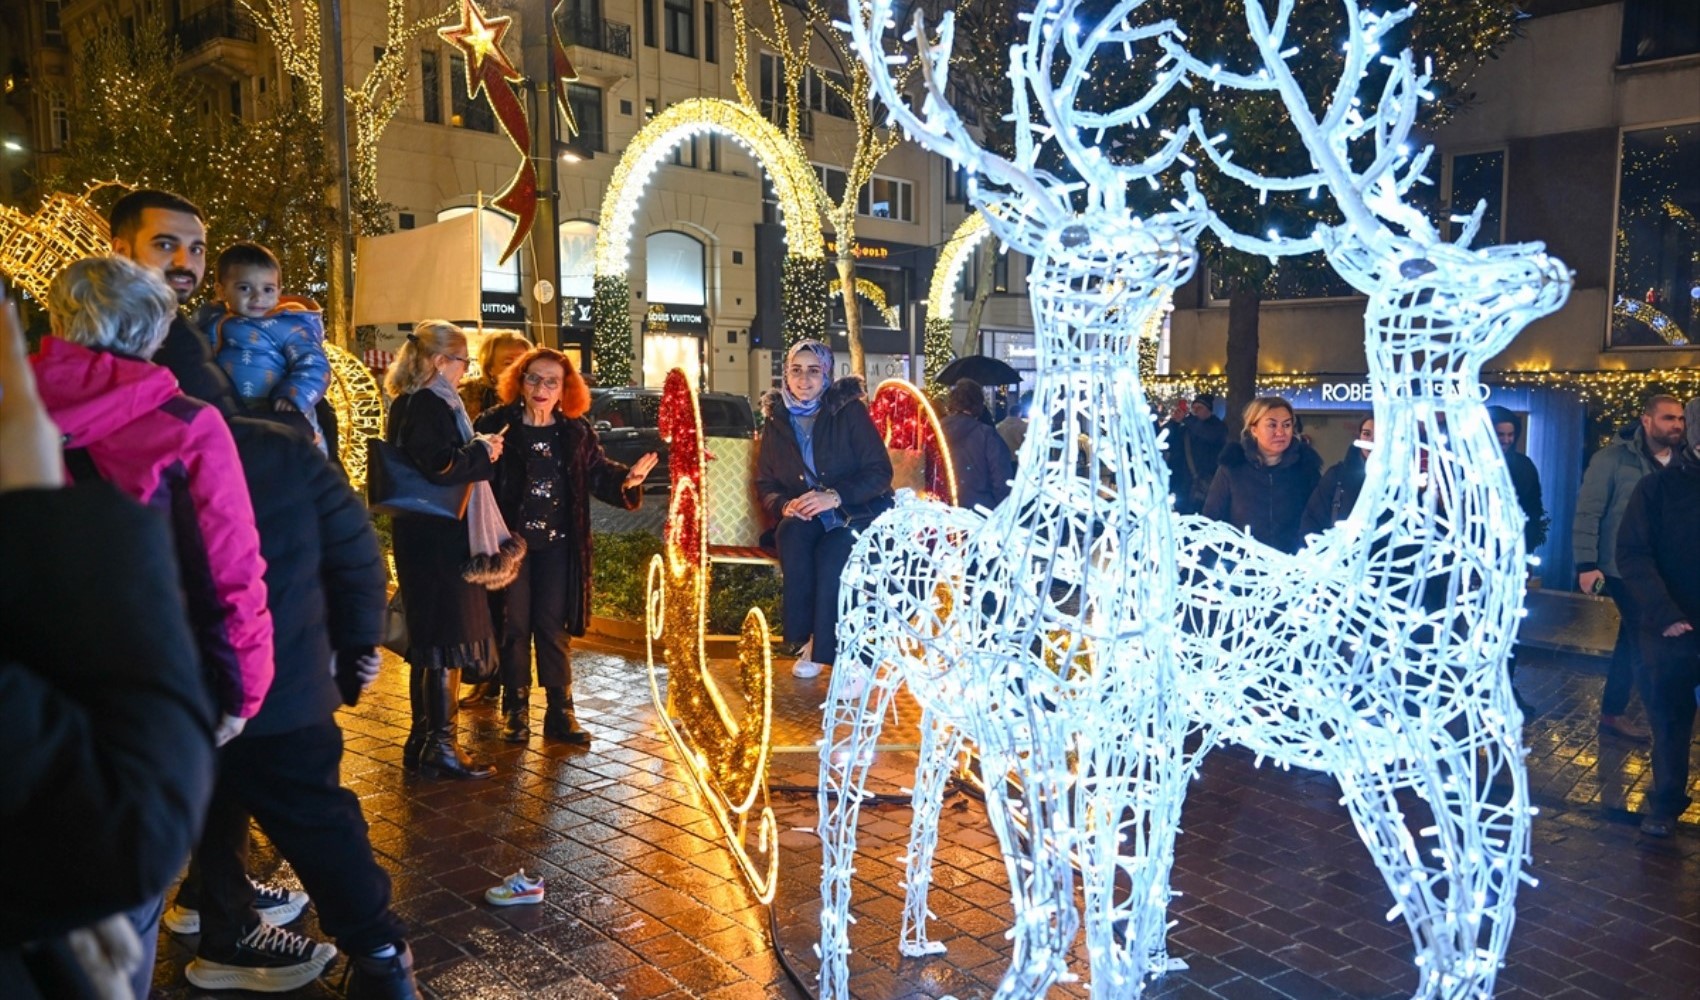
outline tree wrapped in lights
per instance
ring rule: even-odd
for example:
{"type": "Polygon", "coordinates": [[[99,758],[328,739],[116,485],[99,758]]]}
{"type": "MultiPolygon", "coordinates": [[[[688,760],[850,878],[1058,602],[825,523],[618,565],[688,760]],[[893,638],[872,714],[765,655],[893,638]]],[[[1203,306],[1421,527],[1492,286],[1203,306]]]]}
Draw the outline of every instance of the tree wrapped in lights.
{"type": "Polygon", "coordinates": [[[850,30],[881,100],[914,140],[957,161],[969,173],[968,192],[996,238],[1029,256],[1038,367],[1032,421],[1009,498],[987,515],[905,497],[857,540],[841,587],[840,659],[834,672],[821,757],[822,997],[848,996],[848,905],[858,803],[884,713],[898,684],[907,684],[923,706],[923,745],[907,873],[902,949],[911,956],[943,950],[926,933],[926,883],[937,832],[938,800],[954,751],[966,741],[978,751],[989,786],[988,809],[1007,860],[1015,912],[1014,955],[997,997],[1037,997],[1066,973],[1066,954],[1081,925],[1071,855],[1079,858],[1094,996],[1129,996],[1146,976],[1169,968],[1163,941],[1173,844],[1189,763],[1182,749],[1187,723],[1175,703],[1178,587],[1166,473],[1140,383],[1138,339],[1147,321],[1193,269],[1195,241],[1208,219],[1200,199],[1177,200],[1165,211],[1140,219],[1128,206],[1129,187],[1148,188],[1183,155],[1189,125],[1156,137],[1141,119],[1186,76],[1172,56],[1138,99],[1118,108],[1095,108],[1089,99],[1094,72],[1123,71],[1135,52],[1155,63],[1173,24],[1136,25],[1129,19],[1139,0],[1125,0],[1091,17],[1077,1],[1046,6],[1028,18],[1011,56],[1014,137],[1007,157],[984,148],[946,98],[954,16],[945,14],[936,40],[919,21],[907,37],[916,52],[889,58],[882,41],[892,4],[852,5],[850,30]],[[1119,133],[1152,147],[1143,159],[1105,156],[1099,131],[1119,133]],[[926,90],[912,105],[901,97],[893,62],[912,68],[926,90]],[[1003,778],[1019,771],[1019,795],[1006,798],[1003,778]]]}

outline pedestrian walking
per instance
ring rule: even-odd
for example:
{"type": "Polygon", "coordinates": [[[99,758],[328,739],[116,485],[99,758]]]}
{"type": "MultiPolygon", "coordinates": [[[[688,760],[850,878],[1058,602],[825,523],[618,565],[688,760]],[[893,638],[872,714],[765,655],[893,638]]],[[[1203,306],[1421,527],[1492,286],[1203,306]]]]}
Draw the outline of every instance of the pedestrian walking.
{"type": "Polygon", "coordinates": [[[1572,548],[1579,589],[1585,593],[1609,595],[1619,611],[1620,623],[1600,707],[1599,732],[1644,743],[1651,737],[1649,731],[1635,724],[1625,713],[1643,670],[1634,600],[1616,560],[1617,538],[1625,511],[1636,486],[1647,475],[1669,464],[1684,435],[1683,406],[1672,396],[1658,395],[1648,398],[1632,436],[1628,440],[1617,439],[1594,454],[1585,470],[1572,526],[1572,548]]]}
{"type": "Polygon", "coordinates": [[[535,650],[537,684],[546,692],[543,738],[584,745],[591,739],[577,721],[572,694],[570,638],[583,635],[589,622],[593,559],[589,499],[632,511],[641,505],[643,480],[658,461],[656,453],[645,454],[629,467],[608,458],[586,416],[590,405],[590,391],[569,358],[554,349],[535,348],[521,355],[503,374],[499,388],[502,405],[485,412],[475,425],[481,433],[501,437],[505,447],[495,467],[494,493],[505,520],[525,540],[527,553],[514,579],[503,592],[503,620],[498,622],[504,740],[521,743],[530,737],[529,702],[535,650]]]}
{"type": "Polygon", "coordinates": [[[1302,516],[1320,478],[1321,460],[1310,446],[1297,438],[1294,412],[1289,402],[1277,395],[1253,399],[1246,407],[1241,439],[1224,446],[1202,512],[1207,517],[1246,529],[1256,540],[1286,553],[1296,553],[1302,544],[1302,516]]]}
{"type": "Polygon", "coordinates": [[[1524,537],[1526,553],[1533,554],[1544,542],[1547,536],[1548,519],[1545,511],[1538,469],[1530,458],[1517,448],[1522,429],[1521,423],[1511,411],[1501,406],[1489,407],[1489,415],[1494,427],[1520,507],[1525,516],[1524,537]]]}
{"type": "Polygon", "coordinates": [[[1188,511],[1202,511],[1217,469],[1221,454],[1229,435],[1226,423],[1214,413],[1217,397],[1208,393],[1200,393],[1190,402],[1188,415],[1182,419],[1180,446],[1187,473],[1186,478],[1189,484],[1188,511]]]}
{"type": "Polygon", "coordinates": [[[835,661],[838,596],[842,573],[858,531],[892,506],[892,464],[866,407],[863,381],[855,376],[833,381],[833,352],[820,341],[800,340],[788,350],[781,387],[763,396],[765,421],[758,446],[756,489],[762,508],[771,521],[783,579],[782,635],[795,659],[791,670],[798,678],[813,678],[835,661]]]}
{"type": "Polygon", "coordinates": [[[1343,459],[1325,472],[1308,502],[1302,524],[1302,533],[1306,536],[1324,531],[1349,516],[1365,483],[1368,451],[1373,447],[1375,421],[1371,414],[1360,421],[1356,439],[1349,446],[1343,459]]]}
{"type": "Polygon", "coordinates": [[[961,379],[955,383],[948,394],[946,415],[941,422],[957,487],[957,505],[967,508],[983,507],[989,509],[1000,503],[1009,495],[1014,466],[1012,453],[1000,434],[982,420],[986,410],[982,386],[971,379],[961,379]]]}
{"type": "Polygon", "coordinates": [[[1690,755],[1700,685],[1700,589],[1700,397],[1688,402],[1685,415],[1685,444],[1666,467],[1642,479],[1633,492],[1617,534],[1616,562],[1636,608],[1645,675],[1643,697],[1651,725],[1652,786],[1645,799],[1641,831],[1650,837],[1670,837],[1676,821],[1692,801],[1687,791],[1690,755]]]}

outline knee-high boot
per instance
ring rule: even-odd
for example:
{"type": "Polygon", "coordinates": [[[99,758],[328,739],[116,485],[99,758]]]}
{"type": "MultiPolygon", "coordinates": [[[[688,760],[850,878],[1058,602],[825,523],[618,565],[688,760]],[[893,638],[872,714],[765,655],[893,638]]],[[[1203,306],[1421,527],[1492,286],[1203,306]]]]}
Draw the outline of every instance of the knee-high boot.
{"type": "Polygon", "coordinates": [[[403,763],[405,770],[415,770],[419,768],[428,728],[428,721],[425,705],[425,668],[409,663],[409,685],[411,716],[411,724],[409,734],[404,744],[403,763]]]}
{"type": "Polygon", "coordinates": [[[457,701],[460,673],[458,669],[429,669],[424,672],[424,701],[428,721],[421,761],[421,772],[427,776],[467,779],[487,778],[495,773],[493,765],[471,758],[459,744],[457,728],[458,705],[457,701]]]}

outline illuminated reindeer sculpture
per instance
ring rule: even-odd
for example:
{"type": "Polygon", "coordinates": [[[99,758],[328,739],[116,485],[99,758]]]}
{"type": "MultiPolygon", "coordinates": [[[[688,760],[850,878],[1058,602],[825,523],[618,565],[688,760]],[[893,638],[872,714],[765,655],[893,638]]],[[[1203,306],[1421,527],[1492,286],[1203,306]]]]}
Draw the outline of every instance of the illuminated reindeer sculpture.
{"type": "MultiPolygon", "coordinates": [[[[1348,41],[1341,79],[1321,115],[1311,108],[1288,66],[1286,28],[1293,0],[1280,0],[1272,22],[1256,0],[1245,5],[1248,25],[1263,65],[1242,74],[1204,65],[1174,45],[1170,51],[1189,71],[1226,87],[1277,92],[1316,170],[1303,176],[1271,179],[1234,164],[1220,139],[1204,141],[1203,150],[1225,176],[1264,190],[1325,190],[1345,220],[1299,240],[1245,236],[1213,218],[1214,231],[1237,249],[1274,255],[1323,249],[1336,272],[1367,296],[1366,347],[1377,431],[1364,486],[1350,516],[1293,557],[1268,549],[1237,530],[1199,518],[1182,518],[1182,569],[1189,615],[1180,692],[1190,718],[1280,764],[1324,770],[1336,776],[1354,823],[1376,860],[1415,942],[1419,997],[1489,997],[1509,940],[1517,882],[1529,854],[1529,809],[1520,724],[1505,666],[1522,612],[1526,572],[1522,515],[1481,393],[1480,368],[1534,319],[1558,309],[1569,291],[1569,272],[1537,243],[1469,250],[1482,209],[1466,221],[1458,244],[1443,242],[1426,216],[1403,201],[1431,151],[1411,153],[1408,138],[1428,82],[1407,51],[1393,60],[1376,109],[1364,108],[1356,95],[1388,30],[1411,14],[1410,8],[1379,16],[1347,0],[1348,41]]],[[[1194,135],[1206,134],[1195,111],[1194,135]]]]}
{"type": "Polygon", "coordinates": [[[1127,18],[1142,0],[1125,0],[1085,25],[1073,0],[1040,11],[1012,55],[1017,140],[1012,160],[980,147],[943,97],[954,19],[945,14],[935,46],[918,23],[914,35],[927,95],[920,115],[900,101],[879,42],[891,3],[852,4],[850,28],[893,115],[919,143],[958,160],[977,176],[969,190],[999,239],[1029,255],[1038,367],[1033,415],[1010,496],[995,511],[964,511],[906,498],[862,534],[851,557],[841,592],[840,652],[827,712],[821,769],[822,910],[821,997],[847,997],[848,903],[857,811],[885,711],[898,685],[907,684],[924,709],[901,947],[910,956],[943,950],[926,936],[926,892],[943,783],[963,739],[974,746],[990,790],[987,807],[1008,864],[1015,914],[1012,963],[995,996],[1037,997],[1067,973],[1066,956],[1081,926],[1074,861],[1079,860],[1094,997],[1127,996],[1169,963],[1163,950],[1169,867],[1188,765],[1181,751],[1187,724],[1174,697],[1179,596],[1166,470],[1140,381],[1137,336],[1151,314],[1193,270],[1195,240],[1208,220],[1198,196],[1143,220],[1127,204],[1130,183],[1151,182],[1180,157],[1190,129],[1167,135],[1148,160],[1119,164],[1102,154],[1090,132],[1139,129],[1146,115],[1185,75],[1171,57],[1136,104],[1102,113],[1083,106],[1093,60],[1110,72],[1137,47],[1155,62],[1174,25],[1135,26],[1127,18]],[[1039,168],[1041,150],[1067,159],[1080,182],[1065,182],[1039,168]],[[1019,792],[1006,793],[1009,774],[1019,775],[1019,792]]]}

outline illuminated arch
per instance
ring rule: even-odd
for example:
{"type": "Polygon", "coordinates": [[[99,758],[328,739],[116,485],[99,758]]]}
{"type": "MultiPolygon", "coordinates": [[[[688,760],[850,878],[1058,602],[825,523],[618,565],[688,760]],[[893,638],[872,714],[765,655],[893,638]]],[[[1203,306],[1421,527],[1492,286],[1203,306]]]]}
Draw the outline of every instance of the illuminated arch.
{"type": "Polygon", "coordinates": [[[974,251],[991,233],[983,211],[975,211],[962,222],[941,250],[940,258],[934,269],[928,301],[923,344],[925,383],[936,383],[938,375],[954,357],[952,330],[955,289],[963,269],[974,251]]]}
{"type": "MultiPolygon", "coordinates": [[[[855,290],[858,296],[867,300],[877,309],[892,329],[901,329],[901,319],[898,309],[887,301],[884,289],[872,281],[864,278],[857,278],[855,290]]],[[[842,282],[838,279],[832,279],[828,286],[828,297],[842,294],[842,282]]],[[[847,302],[846,309],[851,308],[847,302]]]]}
{"type": "MultiPolygon", "coordinates": [[[[810,316],[786,316],[787,330],[825,331],[825,288],[821,264],[825,251],[814,194],[815,171],[778,128],[745,105],[720,99],[700,98],[676,103],[647,124],[633,139],[615,169],[602,205],[597,234],[595,273],[596,370],[602,384],[619,384],[631,379],[629,257],[638,204],[653,172],[679,144],[701,133],[725,135],[750,151],[767,173],[779,202],[788,244],[784,282],[789,293],[797,275],[814,274],[820,286],[819,302],[807,303],[810,316]]],[[[794,304],[793,296],[786,295],[786,306],[794,304]]]]}

